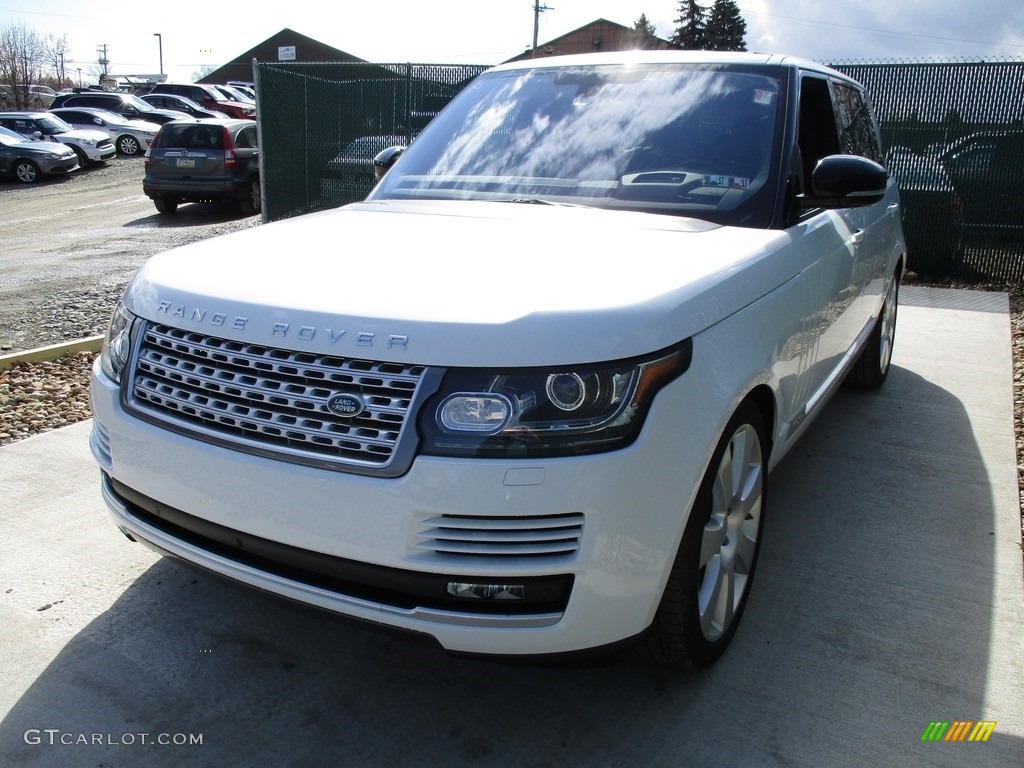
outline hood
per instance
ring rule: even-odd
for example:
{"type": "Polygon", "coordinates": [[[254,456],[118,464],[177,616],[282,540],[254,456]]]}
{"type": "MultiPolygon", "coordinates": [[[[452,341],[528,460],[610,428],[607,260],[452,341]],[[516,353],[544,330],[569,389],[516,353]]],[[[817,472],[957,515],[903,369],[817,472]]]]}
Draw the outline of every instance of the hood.
{"type": "Polygon", "coordinates": [[[108,127],[115,130],[136,130],[154,133],[158,132],[161,127],[160,124],[147,121],[143,119],[132,119],[116,122],[110,121],[108,127]]]}
{"type": "Polygon", "coordinates": [[[32,152],[42,152],[64,156],[70,155],[74,156],[74,151],[69,147],[58,141],[52,141],[48,139],[39,140],[31,139],[27,139],[16,146],[22,149],[26,149],[32,152]]]}
{"type": "Polygon", "coordinates": [[[139,271],[125,295],[126,306],[137,315],[228,339],[309,351],[431,365],[544,365],[621,359],[665,348],[712,325],[764,295],[766,282],[782,271],[762,258],[789,238],[784,232],[723,227],[692,219],[555,205],[470,202],[394,202],[380,201],[311,214],[188,245],[154,257],[139,271]]]}
{"type": "Polygon", "coordinates": [[[109,136],[106,132],[89,129],[73,128],[72,130],[66,131],[55,135],[53,138],[63,141],[71,140],[75,141],[84,140],[89,140],[95,142],[100,142],[109,140],[109,136]]]}

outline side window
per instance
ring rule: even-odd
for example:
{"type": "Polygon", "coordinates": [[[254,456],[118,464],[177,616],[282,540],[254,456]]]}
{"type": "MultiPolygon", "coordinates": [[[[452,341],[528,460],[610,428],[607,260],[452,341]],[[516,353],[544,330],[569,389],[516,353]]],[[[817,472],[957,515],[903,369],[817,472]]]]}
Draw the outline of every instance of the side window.
{"type": "Polygon", "coordinates": [[[820,77],[805,74],[801,80],[800,84],[797,150],[793,171],[797,176],[797,190],[809,190],[811,174],[818,161],[827,156],[840,153],[840,147],[836,120],[828,81],[820,77]]]}
{"type": "Polygon", "coordinates": [[[878,162],[882,162],[877,129],[868,106],[860,91],[846,83],[834,83],[836,110],[840,135],[841,148],[844,153],[861,156],[878,162]]]}
{"type": "Polygon", "coordinates": [[[258,137],[255,125],[250,126],[245,126],[239,134],[240,146],[248,148],[258,148],[258,137]]]}

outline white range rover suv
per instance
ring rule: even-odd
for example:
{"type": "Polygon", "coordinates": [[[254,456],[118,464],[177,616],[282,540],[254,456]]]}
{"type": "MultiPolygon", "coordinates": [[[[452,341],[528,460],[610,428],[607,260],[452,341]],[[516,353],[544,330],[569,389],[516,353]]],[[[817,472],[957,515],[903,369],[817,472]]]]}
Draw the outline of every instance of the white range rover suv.
{"type": "Polygon", "coordinates": [[[266,225],[155,256],[137,273],[116,310],[92,383],[92,449],[102,473],[102,493],[123,533],[169,555],[262,590],[363,621],[429,636],[449,652],[522,657],[609,652],[630,645],[655,660],[685,668],[704,667],[720,655],[735,634],[751,585],[765,521],[767,476],[842,382],[877,388],[888,374],[905,252],[896,187],[882,166],[878,132],[862,87],[841,74],[808,61],[770,55],[639,52],[556,58],[497,67],[478,77],[405,150],[381,153],[376,162],[388,172],[365,202],[266,225]]]}

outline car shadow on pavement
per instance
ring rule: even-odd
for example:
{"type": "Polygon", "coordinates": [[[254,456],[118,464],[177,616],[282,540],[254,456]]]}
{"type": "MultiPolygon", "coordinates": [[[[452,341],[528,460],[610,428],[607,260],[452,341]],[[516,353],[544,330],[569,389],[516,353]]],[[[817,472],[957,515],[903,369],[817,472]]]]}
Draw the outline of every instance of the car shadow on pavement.
{"type": "Polygon", "coordinates": [[[225,204],[190,203],[181,205],[175,213],[169,215],[161,214],[155,211],[152,215],[135,219],[126,223],[124,227],[155,228],[175,228],[214,224],[224,222],[235,222],[248,218],[253,218],[255,222],[260,222],[260,215],[256,214],[250,217],[242,214],[236,206],[225,204]]]}
{"type": "Polygon", "coordinates": [[[922,744],[928,721],[991,718],[986,702],[993,591],[993,495],[970,420],[956,396],[896,366],[884,391],[868,395],[843,390],[774,475],[759,574],[744,622],[727,654],[710,670],[690,675],[671,673],[631,658],[605,667],[578,669],[521,666],[469,660],[341,623],[333,618],[197,574],[167,558],[156,561],[62,649],[0,723],[0,744],[11,765],[128,765],[449,766],[841,765],[963,766],[969,749],[971,766],[1019,765],[1024,743],[1018,735],[995,732],[986,744],[922,744]],[[96,738],[102,743],[62,745],[61,739],[96,738]]]}

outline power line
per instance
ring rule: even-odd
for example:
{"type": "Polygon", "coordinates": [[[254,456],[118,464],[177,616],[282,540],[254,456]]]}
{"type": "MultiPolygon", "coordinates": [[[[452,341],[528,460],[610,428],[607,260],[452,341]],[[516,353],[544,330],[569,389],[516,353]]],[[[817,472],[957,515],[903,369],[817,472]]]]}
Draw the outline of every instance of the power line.
{"type": "Polygon", "coordinates": [[[21,9],[0,8],[0,12],[6,12],[14,14],[19,14],[39,16],[47,16],[59,18],[65,18],[91,20],[98,21],[101,17],[51,13],[47,12],[32,11],[21,9]]]}

